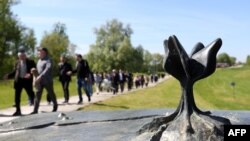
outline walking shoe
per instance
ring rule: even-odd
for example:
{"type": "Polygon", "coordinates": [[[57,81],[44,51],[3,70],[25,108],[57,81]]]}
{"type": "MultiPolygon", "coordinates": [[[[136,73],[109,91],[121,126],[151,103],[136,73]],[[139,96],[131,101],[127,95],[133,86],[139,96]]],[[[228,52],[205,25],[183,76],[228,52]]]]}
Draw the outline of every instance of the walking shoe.
{"type": "Polygon", "coordinates": [[[20,111],[16,111],[13,115],[14,116],[21,116],[21,112],[20,111]]]}
{"type": "Polygon", "coordinates": [[[91,101],[91,97],[88,97],[88,101],[90,102],[91,101]]]}
{"type": "Polygon", "coordinates": [[[52,112],[56,112],[58,107],[59,106],[55,105],[54,104],[52,112]]]}
{"type": "Polygon", "coordinates": [[[62,102],[62,104],[67,104],[69,102],[65,100],[65,101],[62,102]]]}
{"type": "Polygon", "coordinates": [[[36,111],[34,111],[30,113],[30,115],[39,113],[36,111]]]}
{"type": "Polygon", "coordinates": [[[82,103],[81,99],[80,102],[79,100],[77,104],[82,104],[82,103]]]}

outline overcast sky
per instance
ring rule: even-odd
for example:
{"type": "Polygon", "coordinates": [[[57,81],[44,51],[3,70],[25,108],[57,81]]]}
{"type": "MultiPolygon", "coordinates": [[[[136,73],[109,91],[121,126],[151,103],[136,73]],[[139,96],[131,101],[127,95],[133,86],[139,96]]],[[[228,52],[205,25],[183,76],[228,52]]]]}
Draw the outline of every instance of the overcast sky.
{"type": "Polygon", "coordinates": [[[198,42],[202,42],[205,46],[217,38],[222,37],[223,45],[219,53],[226,52],[231,56],[235,57],[240,61],[245,61],[247,55],[250,55],[250,1],[248,0],[163,0],[21,0],[21,3],[13,7],[13,11],[24,25],[30,28],[34,29],[38,44],[46,31],[51,31],[55,23],[60,22],[66,24],[67,29],[67,33],[70,37],[70,41],[78,46],[77,53],[86,54],[89,50],[89,46],[95,42],[95,35],[92,29],[97,28],[114,18],[117,19],[125,24],[129,24],[133,30],[132,41],[133,46],[141,45],[146,49],[153,53],[159,53],[164,54],[163,41],[171,35],[176,35],[188,53],[191,51],[193,46],[198,42]]]}

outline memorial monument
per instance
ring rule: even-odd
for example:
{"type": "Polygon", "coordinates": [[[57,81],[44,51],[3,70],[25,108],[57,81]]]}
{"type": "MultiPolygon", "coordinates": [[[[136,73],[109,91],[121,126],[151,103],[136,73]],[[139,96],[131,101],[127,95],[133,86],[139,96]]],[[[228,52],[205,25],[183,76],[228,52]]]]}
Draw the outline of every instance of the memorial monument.
{"type": "Polygon", "coordinates": [[[222,117],[212,116],[210,111],[203,112],[196,106],[193,94],[193,86],[195,82],[201,79],[205,78],[215,72],[216,66],[216,56],[222,44],[222,40],[219,38],[214,41],[205,47],[202,43],[197,43],[193,49],[190,55],[188,55],[178,40],[176,36],[169,36],[169,39],[164,41],[165,51],[165,56],[163,66],[166,72],[170,74],[177,79],[180,83],[182,91],[182,95],[178,107],[174,113],[166,117],[162,117],[154,119],[151,123],[144,125],[139,132],[141,134],[152,132],[154,133],[152,136],[151,141],[167,140],[186,141],[205,141],[210,140],[223,141],[224,131],[223,125],[227,124],[231,124],[229,120],[222,117]]]}

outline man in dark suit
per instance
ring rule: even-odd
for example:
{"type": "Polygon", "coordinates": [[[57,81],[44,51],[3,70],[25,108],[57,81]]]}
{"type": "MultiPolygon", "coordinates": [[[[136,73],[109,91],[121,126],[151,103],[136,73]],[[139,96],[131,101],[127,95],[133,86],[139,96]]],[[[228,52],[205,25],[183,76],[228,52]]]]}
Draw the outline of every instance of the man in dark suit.
{"type": "Polygon", "coordinates": [[[124,86],[126,79],[124,72],[120,69],[119,72],[119,83],[121,91],[121,94],[124,90],[124,86]]]}
{"type": "Polygon", "coordinates": [[[20,103],[21,93],[23,88],[25,89],[29,97],[29,101],[32,106],[34,102],[34,93],[32,83],[33,83],[33,79],[31,73],[31,69],[36,67],[36,65],[34,61],[27,58],[24,50],[20,50],[18,53],[18,60],[16,63],[13,71],[5,76],[6,79],[14,77],[15,99],[16,112],[12,115],[15,116],[20,116],[21,114],[20,103]]]}
{"type": "Polygon", "coordinates": [[[113,93],[114,95],[118,93],[118,88],[119,80],[119,76],[118,72],[114,69],[112,71],[112,75],[111,80],[112,78],[111,83],[112,81],[113,93]]]}
{"type": "Polygon", "coordinates": [[[69,99],[69,89],[68,89],[70,81],[71,81],[71,77],[70,72],[72,71],[72,67],[71,64],[68,63],[65,56],[63,54],[60,58],[59,69],[59,81],[61,82],[64,93],[64,95],[65,101],[62,103],[68,103],[69,99]]]}

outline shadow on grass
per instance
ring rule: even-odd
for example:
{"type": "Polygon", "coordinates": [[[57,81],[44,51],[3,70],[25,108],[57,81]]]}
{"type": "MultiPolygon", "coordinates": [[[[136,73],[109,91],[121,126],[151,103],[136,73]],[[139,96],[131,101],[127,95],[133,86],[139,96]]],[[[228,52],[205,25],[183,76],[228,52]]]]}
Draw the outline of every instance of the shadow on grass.
{"type": "MultiPolygon", "coordinates": [[[[94,103],[88,106],[97,106],[108,107],[112,108],[125,109],[130,109],[130,108],[126,106],[112,105],[100,103],[94,103]]],[[[76,111],[83,110],[84,110],[84,107],[80,108],[76,111]]]]}

